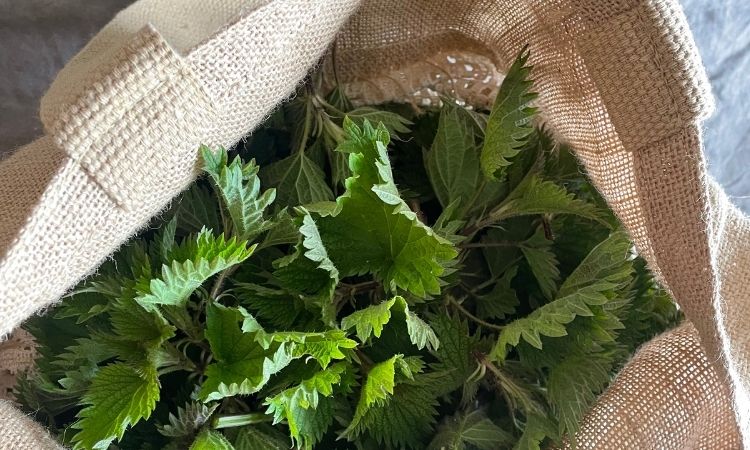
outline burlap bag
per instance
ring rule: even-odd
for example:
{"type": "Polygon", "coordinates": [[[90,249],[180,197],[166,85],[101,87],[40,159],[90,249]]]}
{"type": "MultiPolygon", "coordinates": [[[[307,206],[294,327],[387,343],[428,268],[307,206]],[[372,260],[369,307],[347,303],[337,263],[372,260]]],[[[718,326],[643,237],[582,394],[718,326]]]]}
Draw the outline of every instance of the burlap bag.
{"type": "MultiPolygon", "coordinates": [[[[750,223],[707,178],[701,146],[701,122],[711,111],[711,98],[706,78],[678,0],[143,0],[119,14],[60,74],[41,103],[41,116],[47,134],[0,163],[0,334],[8,334],[26,318],[55,301],[157,213],[195,178],[198,143],[231,145],[252,130],[293,89],[339,34],[333,52],[337,77],[361,102],[416,98],[427,102],[436,84],[464,92],[470,101],[487,101],[496,83],[495,67],[502,72],[523,45],[529,43],[543,117],[559,138],[571,143],[598,188],[626,226],[641,253],[683,309],[690,322],[646,344],[620,374],[587,417],[576,442],[584,449],[734,449],[750,443],[750,369],[746,298],[750,289],[750,223]],[[490,76],[478,80],[474,72],[490,76]]],[[[0,448],[41,449],[56,447],[43,430],[5,403],[0,403],[0,448]]],[[[14,370],[13,358],[26,345],[16,339],[0,351],[7,370],[14,370]]]]}

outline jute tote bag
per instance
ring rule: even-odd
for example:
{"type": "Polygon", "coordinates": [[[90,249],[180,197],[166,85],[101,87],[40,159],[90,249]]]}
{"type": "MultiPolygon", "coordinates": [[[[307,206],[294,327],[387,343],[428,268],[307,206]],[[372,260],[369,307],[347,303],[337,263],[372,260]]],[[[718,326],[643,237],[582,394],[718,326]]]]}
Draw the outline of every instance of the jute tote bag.
{"type": "MultiPolygon", "coordinates": [[[[707,176],[701,146],[701,124],[713,107],[705,74],[677,0],[141,0],[118,15],[59,75],[42,102],[40,112],[47,134],[0,163],[0,334],[9,334],[26,318],[51,304],[143,226],[196,177],[198,144],[230,146],[247,134],[284,99],[334,42],[337,75],[352,95],[365,102],[407,99],[435,80],[434,72],[452,75],[458,57],[467,72],[481,66],[502,72],[523,45],[530,44],[537,90],[546,123],[560,139],[571,143],[593,180],[627,228],[638,249],[689,318],[684,325],[651,341],[634,356],[587,416],[577,439],[579,449],[736,449],[750,444],[750,326],[747,321],[750,289],[750,223],[707,176]]],[[[12,449],[57,448],[45,431],[6,402],[0,402],[0,447],[12,449]]],[[[492,83],[474,89],[474,81],[451,75],[469,94],[469,102],[491,99],[492,83]]],[[[0,352],[6,371],[14,370],[12,356],[27,351],[10,340],[0,352]]]]}

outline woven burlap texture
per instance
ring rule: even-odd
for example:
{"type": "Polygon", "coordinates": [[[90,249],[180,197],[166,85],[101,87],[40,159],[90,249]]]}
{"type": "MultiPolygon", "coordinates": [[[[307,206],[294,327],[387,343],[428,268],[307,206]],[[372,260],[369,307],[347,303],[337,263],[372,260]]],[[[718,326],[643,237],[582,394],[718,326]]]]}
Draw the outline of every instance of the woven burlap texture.
{"type": "MultiPolygon", "coordinates": [[[[41,115],[47,135],[0,163],[0,334],[7,334],[28,316],[54,302],[140,228],[195,178],[198,143],[230,145],[246,135],[294,88],[338,34],[334,53],[337,78],[362,102],[404,98],[387,80],[405,69],[446,54],[468,52],[494,64],[502,72],[523,45],[530,44],[539,103],[546,122],[559,138],[571,143],[598,188],[625,225],[641,253],[692,322],[649,342],[628,364],[587,417],[576,442],[583,448],[624,449],[742,448],[742,435],[750,445],[748,338],[745,305],[750,277],[750,228],[746,219],[706,177],[701,145],[700,123],[712,110],[707,79],[677,0],[362,0],[215,0],[141,0],[117,16],[61,73],[42,102],[41,115]]],[[[0,405],[0,448],[49,448],[45,432],[0,405]]]]}

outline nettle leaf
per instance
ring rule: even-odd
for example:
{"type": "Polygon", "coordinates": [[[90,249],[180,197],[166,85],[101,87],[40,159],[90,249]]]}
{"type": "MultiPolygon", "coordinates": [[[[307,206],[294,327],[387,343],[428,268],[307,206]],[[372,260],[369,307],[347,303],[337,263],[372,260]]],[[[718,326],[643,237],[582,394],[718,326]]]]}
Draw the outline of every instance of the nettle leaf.
{"type": "Polygon", "coordinates": [[[548,438],[556,439],[558,435],[553,423],[546,417],[535,414],[531,414],[527,419],[522,436],[513,448],[516,450],[541,450],[543,442],[548,438]]]}
{"type": "Polygon", "coordinates": [[[220,216],[214,194],[210,188],[199,183],[195,183],[178,199],[177,205],[174,211],[174,216],[178,218],[178,228],[182,229],[190,233],[196,233],[205,228],[212,229],[221,229],[222,225],[220,216]]]}
{"type": "Polygon", "coordinates": [[[397,139],[400,135],[410,133],[409,126],[413,123],[397,113],[371,107],[365,106],[348,111],[345,116],[360,127],[364,126],[364,122],[375,123],[382,123],[385,127],[389,134],[397,139]]]}
{"type": "Polygon", "coordinates": [[[432,318],[430,323],[441,343],[440,348],[432,352],[439,361],[432,365],[433,371],[446,373],[448,380],[443,382],[441,388],[445,392],[449,392],[462,386],[476,367],[476,360],[472,355],[479,343],[478,337],[470,333],[468,323],[460,318],[445,314],[440,314],[432,318]]]}
{"type": "Polygon", "coordinates": [[[451,243],[435,234],[430,228],[423,224],[400,197],[394,182],[386,151],[389,140],[388,133],[382,125],[376,129],[367,122],[361,129],[349,120],[344,124],[349,138],[339,149],[348,152],[350,167],[354,175],[346,180],[346,193],[337,199],[336,207],[327,215],[323,215],[317,222],[328,253],[343,277],[371,273],[383,281],[389,290],[404,289],[416,295],[436,294],[440,292],[439,276],[444,272],[443,262],[454,258],[457,254],[451,243]]]}
{"type": "Polygon", "coordinates": [[[189,450],[235,450],[235,447],[228,441],[224,435],[217,431],[205,430],[200,433],[190,447],[189,450]]]}
{"type": "Polygon", "coordinates": [[[226,241],[223,234],[217,237],[213,236],[210,230],[204,229],[194,242],[190,242],[173,251],[188,259],[172,262],[171,266],[163,265],[161,277],[151,280],[146,292],[141,292],[136,299],[142,305],[183,305],[194,291],[210,278],[218,273],[242,262],[253,254],[255,246],[248,247],[247,241],[238,241],[236,237],[226,241]]]}
{"type": "Polygon", "coordinates": [[[289,450],[290,447],[289,438],[269,425],[259,424],[260,425],[245,426],[240,429],[234,441],[234,446],[236,450],[289,450]]]}
{"type": "Polygon", "coordinates": [[[481,318],[490,319],[502,319],[509,315],[514,313],[519,303],[515,290],[511,286],[511,282],[516,275],[518,270],[518,266],[513,266],[504,272],[502,276],[493,287],[489,293],[476,298],[476,303],[477,313],[481,318]]]}
{"type": "Polygon", "coordinates": [[[185,405],[178,407],[176,416],[170,412],[168,417],[169,423],[157,427],[159,433],[165,436],[181,438],[193,436],[196,431],[202,428],[219,406],[218,403],[211,405],[206,405],[202,403],[191,401],[185,405]]]}
{"type": "Polygon", "coordinates": [[[229,165],[227,151],[221,147],[216,153],[205,146],[201,146],[200,150],[204,163],[204,169],[208,174],[217,190],[220,194],[232,221],[235,236],[240,240],[250,240],[266,230],[272,224],[264,219],[264,211],[275,200],[275,190],[270,189],[260,194],[260,180],[258,176],[258,168],[253,161],[243,165],[241,160],[238,156],[229,165]]]}
{"type": "Polygon", "coordinates": [[[486,178],[504,179],[506,168],[511,165],[514,159],[526,143],[528,136],[534,131],[531,122],[537,110],[527,105],[537,97],[536,93],[530,92],[533,82],[528,79],[532,68],[526,65],[529,57],[529,53],[525,48],[511,66],[502,83],[492,109],[485,131],[485,139],[481,154],[481,166],[486,178]]]}
{"type": "Polygon", "coordinates": [[[359,428],[360,422],[366,413],[375,405],[383,406],[392,394],[395,386],[396,369],[397,361],[403,358],[403,355],[395,355],[389,359],[372,366],[367,374],[367,378],[362,386],[360,397],[352,420],[343,435],[351,435],[359,428]]]}
{"type": "Polygon", "coordinates": [[[509,347],[517,346],[521,338],[537,349],[542,349],[542,336],[560,337],[568,335],[565,325],[573,321],[577,316],[590,317],[595,315],[592,307],[604,305],[617,295],[618,291],[629,283],[632,271],[632,265],[627,256],[631,246],[622,232],[617,232],[595,247],[563,284],[560,289],[555,300],[533,311],[529,316],[514,321],[504,327],[492,352],[493,359],[504,360],[509,347]]]}
{"type": "Polygon", "coordinates": [[[266,384],[270,377],[288,365],[293,358],[287,346],[276,342],[266,347],[257,342],[256,333],[245,333],[240,328],[239,322],[243,322],[247,316],[238,309],[225,307],[216,303],[207,305],[206,314],[206,333],[215,361],[206,368],[206,378],[198,395],[205,402],[239,394],[245,395],[256,392],[266,384]]]}
{"type": "Polygon", "coordinates": [[[566,434],[572,439],[580,427],[581,421],[598,396],[610,380],[610,374],[613,368],[613,362],[611,358],[603,354],[590,353],[586,354],[572,355],[550,369],[547,387],[548,397],[553,410],[559,421],[559,431],[561,435],[566,434]]]}
{"type": "Polygon", "coordinates": [[[302,410],[316,409],[319,405],[320,396],[329,397],[333,395],[334,386],[341,382],[341,375],[347,368],[346,363],[337,363],[315,374],[298,385],[283,391],[275,396],[267,398],[264,404],[268,406],[266,413],[274,416],[274,425],[286,419],[293,441],[303,448],[311,446],[310,442],[317,440],[315,435],[311,435],[311,430],[300,428],[299,415],[302,410]]]}
{"type": "Polygon", "coordinates": [[[327,183],[325,174],[321,168],[307,156],[304,151],[299,151],[288,157],[266,167],[259,173],[265,185],[276,188],[277,203],[286,206],[294,206],[330,200],[334,198],[333,193],[327,183]]]}
{"type": "Polygon", "coordinates": [[[304,356],[308,356],[312,358],[324,369],[330,364],[332,360],[344,359],[346,356],[342,350],[355,348],[357,344],[352,340],[347,338],[345,332],[338,330],[329,330],[322,332],[277,332],[270,335],[271,340],[286,345],[293,358],[299,358],[304,356]]]}
{"type": "Polygon", "coordinates": [[[393,389],[393,393],[382,403],[375,403],[366,411],[358,425],[349,431],[348,439],[366,434],[372,437],[379,443],[394,448],[423,448],[433,432],[438,405],[436,387],[446,380],[443,374],[427,373],[415,375],[414,380],[410,380],[397,384],[393,389]]]}
{"type": "Polygon", "coordinates": [[[595,204],[575,198],[574,194],[567,192],[565,188],[553,182],[543,180],[534,174],[526,177],[500,205],[489,214],[493,221],[499,221],[515,217],[522,216],[548,214],[571,214],[597,221],[608,227],[608,223],[603,217],[595,204]]]}
{"type": "Polygon", "coordinates": [[[91,386],[83,397],[81,403],[87,406],[78,413],[78,421],[72,426],[79,430],[73,438],[74,449],[107,449],[112,441],[122,439],[127,428],[143,419],[148,419],[153,411],[159,398],[159,385],[155,368],[151,367],[137,369],[122,363],[115,363],[100,369],[93,380],[91,386]]]}
{"type": "Polygon", "coordinates": [[[395,302],[395,298],[357,311],[343,318],[341,322],[342,329],[346,330],[354,328],[358,339],[363,343],[367,341],[371,336],[380,337],[384,326],[388,323],[391,317],[390,309],[395,302]]]}
{"type": "Polygon", "coordinates": [[[428,450],[464,450],[468,445],[481,450],[493,450],[510,444],[513,440],[513,436],[493,423],[482,410],[476,410],[469,412],[461,413],[447,417],[439,427],[435,436],[428,446],[428,450]]]}
{"type": "Polygon", "coordinates": [[[397,296],[390,300],[357,311],[342,319],[341,325],[344,330],[354,328],[358,339],[364,344],[371,336],[380,337],[384,326],[390,321],[392,309],[404,315],[410,340],[420,350],[428,347],[433,350],[439,348],[439,340],[430,326],[409,309],[408,305],[403,297],[397,296]]]}
{"type": "Polygon", "coordinates": [[[450,101],[445,101],[441,110],[437,132],[430,149],[425,156],[425,166],[435,193],[442,206],[446,209],[455,202],[461,202],[461,209],[465,214],[470,211],[478,199],[482,205],[496,203],[501,192],[501,184],[495,181],[487,181],[480,172],[480,149],[477,142],[477,126],[474,118],[470,112],[450,101]]]}
{"type": "Polygon", "coordinates": [[[543,229],[540,227],[533,236],[525,241],[519,246],[532,272],[539,283],[539,287],[543,295],[548,299],[554,298],[560,276],[557,259],[552,250],[552,242],[545,237],[543,229]]]}
{"type": "Polygon", "coordinates": [[[300,238],[294,254],[284,257],[275,263],[278,267],[274,274],[286,289],[290,289],[313,297],[314,301],[320,306],[322,317],[324,323],[331,324],[335,322],[335,313],[333,301],[336,286],[339,280],[339,272],[329,256],[320,234],[317,224],[311,215],[304,211],[299,229],[300,238]]]}

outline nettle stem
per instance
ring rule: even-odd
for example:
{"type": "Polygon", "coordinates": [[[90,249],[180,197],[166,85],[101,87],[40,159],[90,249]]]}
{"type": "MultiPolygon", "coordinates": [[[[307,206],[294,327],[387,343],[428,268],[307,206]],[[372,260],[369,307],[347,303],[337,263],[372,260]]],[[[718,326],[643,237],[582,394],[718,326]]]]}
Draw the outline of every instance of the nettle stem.
{"type": "Polygon", "coordinates": [[[249,413],[247,414],[233,415],[217,416],[212,421],[212,427],[216,429],[236,427],[255,424],[271,422],[272,418],[263,413],[249,413]]]}
{"type": "Polygon", "coordinates": [[[464,315],[471,320],[482,326],[499,331],[503,329],[503,327],[483,320],[479,318],[470,312],[465,308],[455,299],[451,296],[446,296],[448,302],[464,315]]]}

